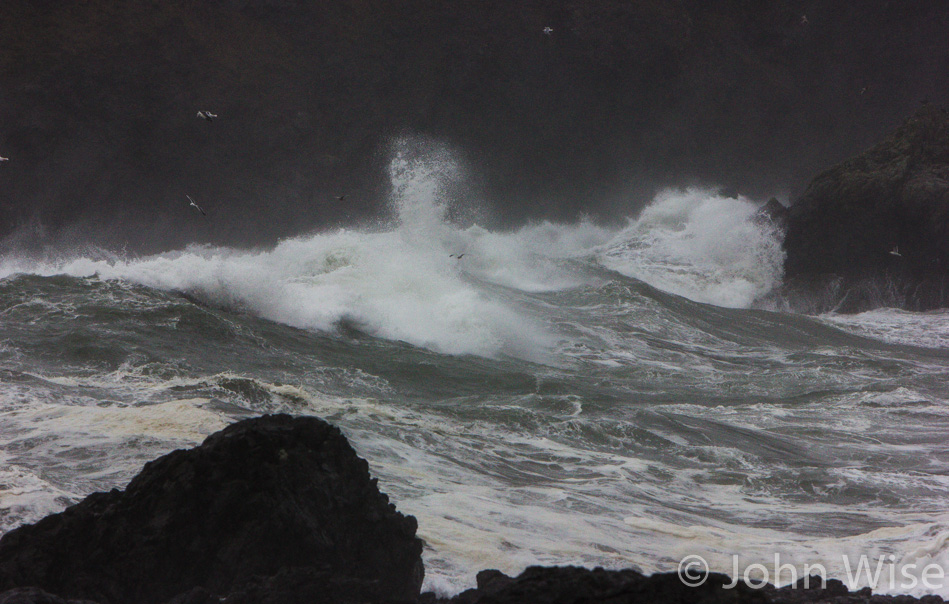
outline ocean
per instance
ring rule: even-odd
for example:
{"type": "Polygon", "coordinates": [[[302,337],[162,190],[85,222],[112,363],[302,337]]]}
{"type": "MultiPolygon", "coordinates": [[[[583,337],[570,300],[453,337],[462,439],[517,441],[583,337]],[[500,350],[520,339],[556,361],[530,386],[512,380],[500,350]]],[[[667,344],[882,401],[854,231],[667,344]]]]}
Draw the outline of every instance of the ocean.
{"type": "MultiPolygon", "coordinates": [[[[37,520],[97,491],[121,488],[151,459],[177,448],[189,447],[237,419],[273,412],[320,416],[340,427],[402,513],[416,515],[425,546],[426,588],[446,595],[473,586],[475,572],[490,567],[514,574],[530,564],[597,566],[671,572],[685,555],[701,555],[713,570],[732,572],[734,561],[822,565],[831,577],[846,578],[846,556],[869,556],[910,572],[931,561],[949,567],[949,324],[947,312],[913,313],[887,308],[860,314],[811,316],[777,311],[758,301],[781,282],[781,235],[754,218],[757,203],[703,189],[668,189],[623,224],[531,222],[514,229],[484,229],[462,199],[444,192],[459,170],[452,157],[396,155],[390,165],[392,213],[378,222],[299,235],[262,250],[197,245],[148,256],[133,256],[90,246],[5,254],[0,268],[0,531],[37,520]]],[[[917,583],[877,591],[949,596],[949,592],[917,583]]]]}

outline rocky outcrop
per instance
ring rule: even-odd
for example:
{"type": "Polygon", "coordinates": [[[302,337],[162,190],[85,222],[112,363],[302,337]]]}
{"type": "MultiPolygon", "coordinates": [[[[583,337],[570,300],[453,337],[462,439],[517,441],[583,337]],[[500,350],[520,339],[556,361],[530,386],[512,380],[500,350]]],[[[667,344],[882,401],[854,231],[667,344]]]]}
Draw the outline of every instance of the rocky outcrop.
{"type": "Polygon", "coordinates": [[[722,589],[731,582],[725,575],[713,574],[700,587],[687,587],[674,572],[647,577],[633,570],[607,571],[601,568],[591,570],[577,567],[531,567],[515,578],[508,577],[497,571],[484,571],[478,574],[478,588],[461,593],[444,604],[545,604],[557,602],[581,602],[638,603],[654,602],[673,603],[762,602],[760,598],[749,599],[750,588],[742,584],[733,591],[722,589]]]}
{"type": "Polygon", "coordinates": [[[709,573],[701,585],[694,587],[686,586],[675,572],[646,576],[631,570],[609,571],[598,568],[593,570],[574,567],[531,567],[514,579],[496,571],[483,571],[477,576],[478,586],[448,600],[428,599],[429,604],[569,604],[592,603],[615,604],[768,604],[868,604],[910,604],[914,602],[942,603],[942,598],[928,595],[920,600],[909,596],[874,596],[869,588],[850,593],[841,581],[831,579],[822,584],[819,577],[803,578],[796,584],[778,589],[770,585],[753,588],[741,581],[733,586],[730,578],[723,574],[709,573]]]}
{"type": "Polygon", "coordinates": [[[415,600],[422,582],[421,540],[416,537],[416,519],[399,514],[369,475],[367,462],[359,458],[338,429],[316,418],[275,415],[243,421],[213,435],[196,449],[175,451],[147,465],[125,490],[94,494],[63,512],[9,532],[0,541],[0,590],[35,586],[61,598],[90,599],[102,604],[157,604],[175,598],[180,604],[216,601],[222,595],[234,602],[330,602],[415,600]]]}
{"type": "Polygon", "coordinates": [[[815,310],[861,311],[878,306],[892,306],[912,310],[924,310],[949,306],[949,122],[949,114],[942,108],[927,104],[882,142],[866,152],[836,166],[814,178],[801,199],[791,207],[786,235],[785,292],[810,300],[815,310]]]}

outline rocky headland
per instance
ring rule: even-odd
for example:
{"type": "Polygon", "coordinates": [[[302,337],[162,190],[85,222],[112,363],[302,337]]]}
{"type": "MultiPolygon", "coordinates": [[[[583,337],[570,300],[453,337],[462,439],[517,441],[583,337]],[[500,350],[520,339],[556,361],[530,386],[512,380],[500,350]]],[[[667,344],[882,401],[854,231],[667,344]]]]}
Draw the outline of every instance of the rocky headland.
{"type": "Polygon", "coordinates": [[[274,415],[240,421],[210,436],[197,448],[175,451],[146,465],[124,490],[93,494],[62,512],[10,531],[0,539],[0,604],[347,604],[393,604],[744,603],[880,603],[943,602],[939,597],[874,596],[869,589],[850,593],[839,580],[755,589],[741,583],[731,590],[726,575],[709,574],[699,587],[687,587],[674,572],[647,576],[633,570],[608,570],[570,567],[531,567],[515,578],[490,569],[477,574],[477,587],[447,599],[419,591],[423,580],[422,541],[416,536],[417,520],[399,513],[370,476],[366,461],[359,458],[338,429],[317,418],[274,415]]]}
{"type": "Polygon", "coordinates": [[[874,147],[819,174],[787,212],[785,231],[785,284],[767,302],[781,302],[792,310],[808,312],[857,312],[884,306],[916,311],[944,308],[949,304],[949,135],[949,115],[945,108],[927,104],[874,147]]]}

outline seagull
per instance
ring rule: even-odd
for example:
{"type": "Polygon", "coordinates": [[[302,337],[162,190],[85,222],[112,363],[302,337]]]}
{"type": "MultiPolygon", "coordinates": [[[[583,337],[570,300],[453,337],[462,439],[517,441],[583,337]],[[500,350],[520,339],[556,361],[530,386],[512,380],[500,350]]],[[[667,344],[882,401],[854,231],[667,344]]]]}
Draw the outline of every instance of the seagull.
{"type": "Polygon", "coordinates": [[[549,36],[553,33],[553,29],[551,27],[547,26],[542,30],[544,34],[549,36]]]}
{"type": "Polygon", "coordinates": [[[801,19],[801,25],[807,25],[809,22],[806,15],[803,15],[801,19]]]}
{"type": "Polygon", "coordinates": [[[194,207],[197,211],[199,211],[202,215],[206,217],[207,215],[205,211],[188,195],[186,195],[186,196],[190,202],[190,206],[194,207]]]}
{"type": "Polygon", "coordinates": [[[339,201],[343,201],[346,199],[346,195],[344,194],[336,196],[336,199],[339,201]]]}
{"type": "Polygon", "coordinates": [[[9,158],[4,157],[0,157],[0,162],[7,161],[9,161],[9,158]]]}
{"type": "Polygon", "coordinates": [[[863,95],[867,92],[868,88],[869,87],[865,86],[861,89],[860,94],[863,95]]]}
{"type": "Polygon", "coordinates": [[[899,253],[898,246],[894,246],[894,248],[888,253],[890,254],[901,258],[901,254],[899,253]]]}
{"type": "Polygon", "coordinates": [[[455,258],[459,260],[466,254],[464,253],[463,253],[459,255],[450,254],[449,258],[455,258]]]}
{"type": "Polygon", "coordinates": [[[209,122],[218,117],[218,115],[214,114],[209,111],[197,111],[197,117],[205,120],[209,122]]]}

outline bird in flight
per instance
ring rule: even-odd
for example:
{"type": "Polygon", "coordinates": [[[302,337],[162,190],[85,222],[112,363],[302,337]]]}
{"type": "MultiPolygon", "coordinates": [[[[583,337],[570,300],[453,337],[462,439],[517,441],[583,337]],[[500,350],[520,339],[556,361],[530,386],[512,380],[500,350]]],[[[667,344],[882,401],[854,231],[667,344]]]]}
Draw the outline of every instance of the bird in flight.
{"type": "Polygon", "coordinates": [[[346,199],[346,195],[344,194],[334,197],[339,201],[343,201],[346,199]]]}
{"type": "Polygon", "coordinates": [[[894,246],[894,248],[888,253],[890,254],[898,257],[902,257],[898,249],[898,246],[894,246]]]}
{"type": "Polygon", "coordinates": [[[803,15],[801,19],[801,25],[807,25],[809,22],[806,15],[803,15]]]}
{"type": "Polygon", "coordinates": [[[458,255],[452,254],[450,254],[449,258],[455,258],[459,260],[466,254],[464,253],[458,255]]]}
{"type": "Polygon", "coordinates": [[[189,196],[191,195],[186,195],[186,196],[190,202],[190,206],[195,208],[198,211],[204,216],[206,217],[207,215],[205,211],[189,196]]]}
{"type": "Polygon", "coordinates": [[[213,120],[219,116],[208,111],[198,111],[196,116],[209,122],[213,121],[213,120]]]}
{"type": "Polygon", "coordinates": [[[4,157],[0,157],[0,162],[9,161],[9,158],[4,157]]]}
{"type": "Polygon", "coordinates": [[[547,26],[542,30],[544,34],[549,36],[553,33],[553,29],[551,27],[547,26]]]}

